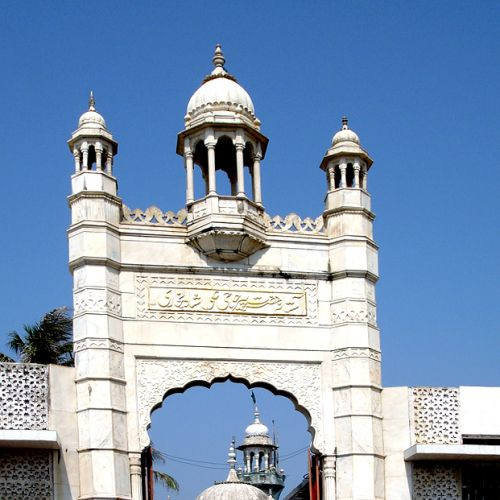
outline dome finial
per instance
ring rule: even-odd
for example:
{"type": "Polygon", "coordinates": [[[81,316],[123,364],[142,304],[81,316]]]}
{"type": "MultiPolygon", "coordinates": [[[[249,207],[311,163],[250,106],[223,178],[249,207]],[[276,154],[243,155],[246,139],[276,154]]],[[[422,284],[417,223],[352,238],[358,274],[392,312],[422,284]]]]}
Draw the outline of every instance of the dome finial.
{"type": "Polygon", "coordinates": [[[345,130],[349,129],[348,124],[348,118],[345,116],[343,116],[342,119],[342,129],[345,130]]]}
{"type": "Polygon", "coordinates": [[[254,423],[260,423],[260,412],[256,404],[255,403],[254,410],[254,423]]]}
{"type": "Polygon", "coordinates": [[[92,89],[90,92],[89,101],[89,111],[95,111],[95,101],[92,89]]]}
{"type": "Polygon", "coordinates": [[[223,68],[225,63],[225,59],[220,44],[216,44],[215,49],[214,55],[212,60],[215,67],[218,68],[223,68]]]}
{"type": "Polygon", "coordinates": [[[229,448],[227,464],[228,462],[230,469],[235,469],[235,466],[237,462],[236,460],[235,445],[235,438],[233,437],[229,448]]]}

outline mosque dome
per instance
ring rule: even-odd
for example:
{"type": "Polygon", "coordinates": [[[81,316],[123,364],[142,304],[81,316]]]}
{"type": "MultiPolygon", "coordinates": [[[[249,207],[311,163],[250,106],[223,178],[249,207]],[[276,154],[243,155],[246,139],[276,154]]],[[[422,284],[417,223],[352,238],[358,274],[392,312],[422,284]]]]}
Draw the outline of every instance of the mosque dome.
{"type": "Polygon", "coordinates": [[[243,483],[240,481],[235,470],[231,468],[225,482],[216,484],[208,488],[197,496],[196,500],[269,500],[269,497],[261,490],[249,484],[243,483]]]}
{"type": "Polygon", "coordinates": [[[256,436],[269,437],[269,431],[268,427],[264,424],[260,422],[260,415],[259,411],[257,407],[255,407],[254,414],[254,422],[248,426],[245,430],[246,437],[252,437],[256,436]]]}
{"type": "Polygon", "coordinates": [[[201,86],[197,89],[188,102],[185,119],[186,124],[190,124],[201,116],[209,115],[211,120],[215,122],[233,122],[236,114],[239,118],[247,119],[253,127],[259,127],[260,121],[256,118],[254,105],[248,93],[242,86],[238,84],[234,76],[231,75],[224,69],[225,59],[220,45],[217,45],[215,51],[213,59],[214,69],[204,80],[201,86]]]}
{"type": "Polygon", "coordinates": [[[95,109],[95,100],[91,91],[89,102],[89,109],[79,117],[78,127],[106,129],[106,123],[102,115],[98,113],[95,109]]]}
{"type": "Polygon", "coordinates": [[[332,147],[340,143],[352,143],[360,145],[360,141],[358,135],[348,127],[348,121],[346,117],[342,117],[342,126],[341,130],[334,135],[332,139],[332,147]]]}

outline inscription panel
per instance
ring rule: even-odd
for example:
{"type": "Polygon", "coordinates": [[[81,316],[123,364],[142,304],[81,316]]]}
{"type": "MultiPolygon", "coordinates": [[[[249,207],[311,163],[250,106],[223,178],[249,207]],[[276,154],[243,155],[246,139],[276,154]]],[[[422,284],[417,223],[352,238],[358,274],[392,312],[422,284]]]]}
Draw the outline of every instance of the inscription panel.
{"type": "Polygon", "coordinates": [[[140,275],[136,276],[137,305],[137,318],[178,321],[217,322],[245,324],[270,324],[307,325],[317,324],[317,287],[315,282],[305,282],[303,280],[220,278],[165,276],[140,275]]]}

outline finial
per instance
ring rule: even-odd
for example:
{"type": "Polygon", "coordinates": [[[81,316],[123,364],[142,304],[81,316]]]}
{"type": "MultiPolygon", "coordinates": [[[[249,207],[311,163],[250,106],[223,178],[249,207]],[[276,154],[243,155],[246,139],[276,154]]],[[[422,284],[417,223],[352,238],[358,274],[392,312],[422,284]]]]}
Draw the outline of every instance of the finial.
{"type": "Polygon", "coordinates": [[[92,89],[90,92],[89,101],[89,111],[95,111],[95,101],[92,89]]]}
{"type": "Polygon", "coordinates": [[[220,44],[216,44],[214,55],[212,60],[215,67],[218,68],[223,68],[225,63],[225,59],[220,44]]]}
{"type": "Polygon", "coordinates": [[[347,130],[349,128],[348,125],[348,118],[345,116],[343,116],[342,119],[342,128],[343,130],[347,130]]]}
{"type": "Polygon", "coordinates": [[[257,405],[255,405],[254,410],[254,423],[260,423],[260,413],[258,408],[257,405]]]}
{"type": "Polygon", "coordinates": [[[235,445],[235,439],[234,436],[231,442],[229,450],[227,463],[229,464],[230,469],[235,469],[235,466],[237,462],[236,460],[235,445]]]}

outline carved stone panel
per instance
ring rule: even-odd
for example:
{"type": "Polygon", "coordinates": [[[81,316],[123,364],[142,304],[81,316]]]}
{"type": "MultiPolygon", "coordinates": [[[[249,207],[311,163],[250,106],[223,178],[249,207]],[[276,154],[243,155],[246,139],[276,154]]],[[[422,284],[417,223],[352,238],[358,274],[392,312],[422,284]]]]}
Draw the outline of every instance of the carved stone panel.
{"type": "Polygon", "coordinates": [[[150,415],[153,409],[161,404],[165,396],[170,391],[183,388],[187,385],[197,381],[208,385],[216,380],[231,377],[244,380],[249,384],[263,384],[273,387],[277,392],[287,394],[308,420],[310,430],[314,432],[314,445],[318,451],[323,451],[322,430],[322,401],[320,363],[273,362],[177,359],[167,359],[157,360],[139,359],[136,366],[137,377],[138,410],[140,442],[142,447],[147,446],[150,440],[147,431],[152,419],[150,415]]]}
{"type": "Polygon", "coordinates": [[[462,496],[461,494],[460,471],[456,466],[447,464],[415,464],[413,468],[413,500],[461,500],[462,496]]]}
{"type": "Polygon", "coordinates": [[[0,450],[0,498],[7,500],[24,500],[28,499],[45,500],[51,500],[53,496],[52,452],[45,450],[27,450],[25,451],[8,449],[10,450],[0,450]]]}
{"type": "Polygon", "coordinates": [[[110,290],[93,288],[85,288],[74,292],[74,315],[77,316],[84,313],[102,313],[113,314],[119,316],[121,312],[121,297],[119,293],[110,290]]]}
{"type": "Polygon", "coordinates": [[[459,420],[459,392],[457,388],[422,387],[412,388],[413,412],[413,430],[416,444],[461,444],[459,420]]]}
{"type": "Polygon", "coordinates": [[[139,275],[136,279],[137,299],[137,318],[189,322],[247,324],[309,325],[318,324],[317,305],[317,286],[315,282],[305,282],[301,280],[218,278],[139,275]]]}
{"type": "Polygon", "coordinates": [[[0,363],[0,429],[41,430],[47,429],[48,423],[48,367],[43,365],[14,363],[0,363]]]}

